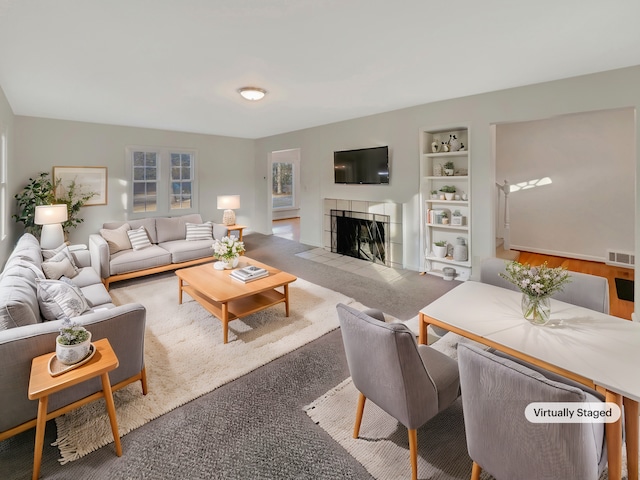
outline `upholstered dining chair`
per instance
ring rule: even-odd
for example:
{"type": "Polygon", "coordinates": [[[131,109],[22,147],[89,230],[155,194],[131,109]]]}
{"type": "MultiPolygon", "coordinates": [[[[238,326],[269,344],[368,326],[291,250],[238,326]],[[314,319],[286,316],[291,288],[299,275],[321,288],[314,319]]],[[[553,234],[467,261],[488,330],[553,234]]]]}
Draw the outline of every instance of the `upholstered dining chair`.
{"type": "MultiPolygon", "coordinates": [[[[564,286],[563,290],[555,293],[552,298],[561,301],[593,310],[603,313],[609,314],[609,287],[608,280],[604,277],[576,272],[569,272],[571,281],[564,286]]],[[[506,272],[506,267],[507,261],[503,259],[492,257],[484,260],[481,265],[480,272],[480,282],[518,291],[517,287],[499,275],[506,272]]]]}
{"type": "Polygon", "coordinates": [[[532,423],[525,417],[525,408],[532,402],[604,402],[603,396],[591,389],[532,365],[466,344],[458,344],[458,356],[465,428],[468,451],[473,463],[471,480],[479,480],[482,468],[499,480],[563,480],[568,479],[597,480],[607,464],[604,423],[532,423]]]}
{"type": "Polygon", "coordinates": [[[376,319],[369,315],[339,303],[337,308],[348,366],[354,385],[360,393],[357,408],[353,437],[358,438],[366,400],[370,400],[406,427],[408,431],[412,479],[417,479],[417,429],[441,411],[448,407],[459,395],[459,379],[457,361],[425,345],[418,345],[412,332],[403,323],[384,323],[378,314],[376,319]]]}

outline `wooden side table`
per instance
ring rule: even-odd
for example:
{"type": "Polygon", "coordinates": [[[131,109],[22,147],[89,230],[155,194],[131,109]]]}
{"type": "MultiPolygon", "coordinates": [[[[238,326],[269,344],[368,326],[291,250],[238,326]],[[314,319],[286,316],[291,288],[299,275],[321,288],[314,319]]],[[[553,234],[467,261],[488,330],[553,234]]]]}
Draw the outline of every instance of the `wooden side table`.
{"type": "Polygon", "coordinates": [[[243,236],[243,229],[247,228],[247,226],[236,224],[232,224],[234,225],[224,225],[227,229],[227,234],[228,236],[230,232],[234,231],[238,231],[238,240],[242,242],[243,236]]]}
{"type": "MultiPolygon", "coordinates": [[[[36,435],[34,451],[34,457],[33,480],[38,480],[40,470],[46,421],[56,417],[47,413],[49,395],[97,376],[101,376],[103,391],[92,399],[104,397],[106,404],[114,439],[116,454],[121,457],[122,452],[112,391],[108,372],[118,367],[119,362],[107,338],[92,342],[97,351],[87,363],[57,376],[52,376],[48,369],[49,359],[56,353],[49,353],[33,358],[28,393],[28,398],[32,400],[39,399],[36,426],[36,435]]],[[[59,414],[65,413],[86,403],[85,399],[81,399],[66,407],[59,414]]]]}

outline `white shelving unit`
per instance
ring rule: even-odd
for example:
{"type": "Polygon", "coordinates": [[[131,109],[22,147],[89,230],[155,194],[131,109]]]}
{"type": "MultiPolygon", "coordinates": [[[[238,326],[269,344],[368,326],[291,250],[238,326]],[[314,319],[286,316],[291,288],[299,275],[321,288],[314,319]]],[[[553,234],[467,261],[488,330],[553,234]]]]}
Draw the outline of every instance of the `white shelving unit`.
{"type": "Polygon", "coordinates": [[[463,126],[456,126],[448,128],[423,129],[420,133],[420,155],[421,250],[423,257],[420,270],[433,275],[443,276],[443,268],[448,267],[455,268],[455,280],[468,280],[471,275],[471,208],[472,198],[470,189],[471,181],[469,134],[468,128],[463,126]],[[463,216],[463,225],[439,224],[437,212],[446,211],[450,223],[455,210],[463,216]],[[467,249],[467,259],[463,261],[453,259],[452,251],[459,238],[463,238],[467,249]],[[464,150],[442,152],[442,143],[450,140],[450,135],[455,135],[458,141],[464,145],[464,150]],[[446,241],[450,252],[445,258],[437,257],[432,249],[435,241],[446,241]],[[451,200],[442,199],[440,189],[444,186],[452,186],[456,187],[455,199],[451,200]],[[455,175],[445,175],[444,164],[453,161],[455,175]],[[435,141],[439,151],[434,152],[432,145],[435,141]],[[432,190],[437,192],[433,198],[432,190]]]}

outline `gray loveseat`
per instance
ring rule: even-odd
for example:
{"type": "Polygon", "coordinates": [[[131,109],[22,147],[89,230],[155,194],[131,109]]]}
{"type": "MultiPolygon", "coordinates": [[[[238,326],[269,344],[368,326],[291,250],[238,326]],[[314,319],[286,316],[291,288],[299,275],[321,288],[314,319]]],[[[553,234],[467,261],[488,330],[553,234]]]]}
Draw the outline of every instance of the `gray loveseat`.
{"type": "Polygon", "coordinates": [[[193,231],[197,231],[199,226],[205,225],[200,214],[190,214],[177,217],[155,217],[124,221],[104,223],[100,234],[91,234],[89,238],[89,248],[91,256],[91,264],[98,273],[107,289],[112,282],[194,265],[213,260],[212,239],[220,239],[228,234],[227,226],[206,221],[210,228],[210,236],[205,238],[201,235],[188,236],[188,228],[193,227],[193,231]],[[142,229],[147,233],[149,244],[137,249],[127,242],[127,231],[142,229]]]}
{"type": "MultiPolygon", "coordinates": [[[[54,286],[80,293],[86,303],[81,307],[85,312],[72,318],[92,333],[92,340],[108,339],[119,360],[119,367],[108,374],[114,391],[134,381],[141,380],[143,393],[146,393],[146,379],[144,367],[144,339],[146,311],[143,305],[136,303],[119,306],[114,305],[100,278],[90,265],[89,251],[85,250],[65,253],[72,256],[76,267],[71,285],[65,280],[49,280],[44,276],[42,253],[37,239],[32,234],[23,234],[6,263],[0,279],[0,395],[0,441],[35,426],[38,402],[28,399],[28,388],[32,358],[55,351],[55,340],[63,320],[44,320],[43,315],[50,317],[55,309],[47,301],[64,302],[64,295],[45,296],[43,285],[54,286]]],[[[49,412],[54,416],[68,405],[102,390],[100,379],[96,378],[51,395],[49,401],[49,412]]]]}

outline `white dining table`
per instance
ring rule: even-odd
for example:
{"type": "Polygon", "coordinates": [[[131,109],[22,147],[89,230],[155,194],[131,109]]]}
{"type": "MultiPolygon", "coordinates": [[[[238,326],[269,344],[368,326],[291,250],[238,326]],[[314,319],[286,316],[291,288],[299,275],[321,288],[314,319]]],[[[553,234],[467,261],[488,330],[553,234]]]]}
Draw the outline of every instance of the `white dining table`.
{"type": "MultiPolygon", "coordinates": [[[[427,344],[427,325],[435,325],[577,381],[604,394],[605,400],[624,407],[628,480],[638,480],[638,405],[640,394],[640,324],[563,302],[551,299],[551,321],[545,326],[533,325],[523,318],[521,307],[522,293],[492,285],[468,280],[420,310],[419,343],[427,344]]],[[[620,480],[622,473],[622,418],[616,422],[605,424],[607,439],[608,471],[610,480],[620,480]]]]}

